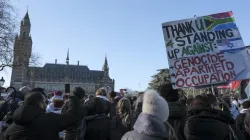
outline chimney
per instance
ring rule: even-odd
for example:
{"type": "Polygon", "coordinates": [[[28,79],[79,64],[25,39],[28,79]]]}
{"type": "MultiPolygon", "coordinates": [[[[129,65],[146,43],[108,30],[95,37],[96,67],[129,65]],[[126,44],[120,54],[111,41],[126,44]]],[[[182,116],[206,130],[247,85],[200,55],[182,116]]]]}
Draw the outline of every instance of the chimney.
{"type": "Polygon", "coordinates": [[[79,66],[79,61],[77,61],[77,65],[79,66]]]}
{"type": "Polygon", "coordinates": [[[55,64],[57,64],[57,59],[55,59],[55,64]]]}

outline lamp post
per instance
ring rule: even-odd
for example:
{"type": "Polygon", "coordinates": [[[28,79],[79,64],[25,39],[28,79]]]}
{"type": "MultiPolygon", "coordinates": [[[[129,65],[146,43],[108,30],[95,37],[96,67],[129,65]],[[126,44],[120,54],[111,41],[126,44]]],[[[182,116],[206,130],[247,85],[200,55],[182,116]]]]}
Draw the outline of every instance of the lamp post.
{"type": "Polygon", "coordinates": [[[3,77],[0,79],[0,86],[2,87],[4,85],[5,81],[3,77]]]}

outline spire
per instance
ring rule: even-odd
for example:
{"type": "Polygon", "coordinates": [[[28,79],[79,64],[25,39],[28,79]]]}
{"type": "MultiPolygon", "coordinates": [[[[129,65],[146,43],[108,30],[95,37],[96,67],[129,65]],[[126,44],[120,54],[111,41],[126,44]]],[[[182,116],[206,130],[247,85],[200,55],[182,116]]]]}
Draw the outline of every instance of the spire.
{"type": "Polygon", "coordinates": [[[105,60],[104,65],[108,65],[106,53],[105,55],[105,60]]]}
{"type": "Polygon", "coordinates": [[[66,60],[66,63],[68,66],[69,62],[69,48],[68,48],[66,60]]]}
{"type": "Polygon", "coordinates": [[[22,24],[28,26],[30,26],[31,25],[29,16],[28,12],[28,8],[27,7],[27,11],[23,19],[22,24]]]}
{"type": "Polygon", "coordinates": [[[108,77],[109,73],[109,69],[106,53],[105,55],[105,59],[104,64],[102,69],[108,77]]]}

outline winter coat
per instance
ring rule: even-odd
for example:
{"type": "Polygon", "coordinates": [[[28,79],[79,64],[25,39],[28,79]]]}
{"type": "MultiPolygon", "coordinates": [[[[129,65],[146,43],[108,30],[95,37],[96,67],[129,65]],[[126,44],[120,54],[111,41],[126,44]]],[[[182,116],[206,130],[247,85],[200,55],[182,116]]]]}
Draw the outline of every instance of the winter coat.
{"type": "Polygon", "coordinates": [[[230,112],[224,111],[208,108],[200,108],[196,107],[198,108],[192,108],[188,111],[187,120],[185,126],[185,130],[184,128],[186,139],[189,140],[229,140],[230,138],[230,134],[232,137],[234,133],[237,136],[238,140],[244,140],[244,136],[239,132],[241,131],[237,131],[235,125],[234,120],[231,115],[230,112]]]}
{"type": "Polygon", "coordinates": [[[187,115],[186,107],[182,104],[178,102],[168,102],[169,108],[169,117],[168,121],[171,125],[175,131],[176,135],[177,135],[179,140],[185,140],[184,131],[185,124],[186,120],[186,113],[187,115]]]}
{"type": "Polygon", "coordinates": [[[36,140],[56,140],[60,139],[58,133],[63,130],[73,125],[80,119],[78,114],[80,106],[80,103],[79,99],[75,96],[73,96],[69,98],[69,107],[66,114],[45,113],[45,112],[46,111],[38,106],[30,105],[25,105],[18,108],[15,112],[13,116],[14,123],[7,129],[4,136],[4,140],[19,140],[23,139],[36,140]]]}
{"type": "MultiPolygon", "coordinates": [[[[106,118],[102,118],[104,119],[88,119],[87,123],[86,124],[86,133],[84,139],[85,140],[110,140],[111,135],[109,134],[111,134],[111,130],[115,129],[114,123],[113,125],[110,119],[106,118]]],[[[87,117],[89,117],[88,115],[87,117]]]]}
{"type": "MultiPolygon", "coordinates": [[[[47,106],[46,113],[50,113],[50,112],[58,114],[61,114],[61,109],[63,108],[55,108],[53,104],[54,103],[51,103],[47,106]]],[[[64,138],[65,135],[64,132],[60,132],[59,135],[60,138],[64,138]]]]}
{"type": "Polygon", "coordinates": [[[115,124],[115,128],[117,129],[113,130],[116,132],[113,134],[113,140],[118,140],[118,139],[120,140],[125,133],[129,131],[132,131],[133,130],[133,126],[135,122],[133,117],[131,115],[130,122],[131,123],[126,122],[125,119],[126,118],[121,117],[123,116],[117,115],[115,117],[114,116],[112,120],[115,124]]]}
{"type": "MultiPolygon", "coordinates": [[[[78,128],[81,121],[86,115],[87,117],[87,113],[85,108],[84,107],[84,103],[81,103],[79,113],[78,111],[79,117],[80,119],[73,125],[65,130],[64,133],[65,131],[65,136],[64,140],[74,140],[76,139],[77,129],[78,128]]],[[[67,111],[69,107],[69,102],[67,101],[64,105],[61,111],[62,114],[67,114],[67,111]]]]}
{"type": "Polygon", "coordinates": [[[158,118],[155,117],[151,115],[143,113],[141,113],[136,121],[135,125],[134,126],[134,130],[126,133],[122,138],[121,140],[164,140],[168,139],[168,130],[164,123],[159,121],[158,118]]]}
{"type": "Polygon", "coordinates": [[[110,104],[110,109],[109,116],[111,119],[117,115],[117,102],[115,101],[111,103],[110,104]]]}
{"type": "Polygon", "coordinates": [[[249,110],[247,109],[243,109],[239,112],[241,113],[237,116],[236,121],[236,129],[240,130],[241,132],[244,136],[246,140],[250,139],[250,136],[247,131],[246,131],[244,122],[246,114],[245,113],[249,110]]]}

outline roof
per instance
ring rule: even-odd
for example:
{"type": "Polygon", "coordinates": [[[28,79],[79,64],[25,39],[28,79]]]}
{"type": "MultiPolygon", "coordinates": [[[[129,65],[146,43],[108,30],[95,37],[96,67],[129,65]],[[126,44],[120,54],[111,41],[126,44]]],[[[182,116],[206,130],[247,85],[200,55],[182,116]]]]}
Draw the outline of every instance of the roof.
{"type": "Polygon", "coordinates": [[[68,77],[72,80],[78,82],[85,82],[89,81],[102,79],[104,75],[104,71],[93,70],[89,70],[89,69],[87,66],[83,65],[74,65],[56,64],[47,63],[42,67],[30,67],[29,72],[30,76],[32,75],[35,79],[52,81],[56,80],[57,81],[63,80],[67,77],[68,77]]]}

